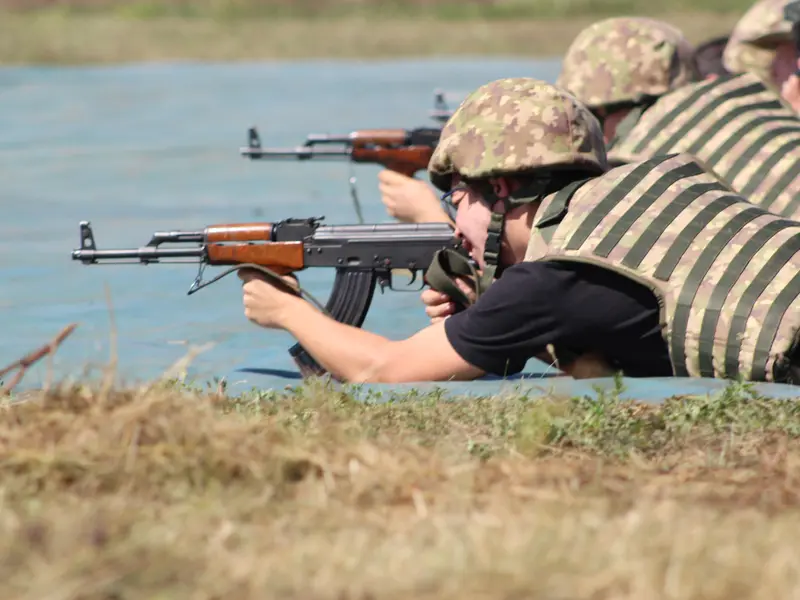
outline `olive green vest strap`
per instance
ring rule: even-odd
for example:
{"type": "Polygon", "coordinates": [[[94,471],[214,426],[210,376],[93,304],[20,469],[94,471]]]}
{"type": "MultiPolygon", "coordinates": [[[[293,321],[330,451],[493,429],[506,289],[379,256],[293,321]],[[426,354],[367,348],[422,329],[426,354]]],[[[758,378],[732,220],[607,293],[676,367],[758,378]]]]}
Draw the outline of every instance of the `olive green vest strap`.
{"type": "Polygon", "coordinates": [[[472,304],[471,300],[456,284],[453,278],[459,276],[472,277],[476,284],[476,296],[480,296],[481,291],[479,277],[475,268],[465,257],[449,249],[444,249],[435,253],[431,264],[425,276],[427,282],[431,288],[447,295],[458,305],[465,308],[472,304]]]}
{"type": "MultiPolygon", "coordinates": [[[[781,108],[781,104],[777,99],[764,102],[758,102],[737,107],[721,114],[719,119],[709,126],[686,151],[695,155],[707,145],[727,122],[731,122],[751,111],[777,110],[781,108]]],[[[770,123],[779,122],[797,122],[797,115],[793,114],[785,115],[778,115],[771,114],[748,120],[740,129],[730,134],[726,141],[703,161],[708,165],[713,167],[729,154],[732,148],[744,138],[750,132],[770,123]]]]}
{"type": "Polygon", "coordinates": [[[572,182],[557,192],[552,199],[547,205],[541,216],[533,226],[539,231],[546,244],[550,244],[554,232],[568,212],[568,207],[572,198],[581,186],[594,178],[588,178],[581,180],[572,182]]]}
{"type": "MultiPolygon", "coordinates": [[[[688,96],[664,115],[662,116],[660,120],[649,129],[649,134],[643,137],[635,146],[631,151],[637,155],[645,151],[652,143],[656,136],[665,128],[672,123],[713,89],[721,86],[742,75],[743,74],[736,74],[719,77],[704,85],[699,86],[688,96]]],[[[750,93],[755,93],[755,90],[748,90],[745,87],[745,91],[738,92],[741,96],[750,93]]]]}
{"type": "MultiPolygon", "coordinates": [[[[800,249],[800,234],[796,234],[783,242],[773,253],[769,260],[756,272],[749,285],[742,293],[732,315],[730,328],[728,334],[726,353],[726,369],[728,373],[735,373],[739,372],[738,355],[741,350],[747,323],[757,300],[784,267],[800,249]]],[[[771,307],[762,329],[762,335],[766,332],[773,337],[778,324],[786,309],[781,302],[775,302],[771,307]]],[[[760,339],[761,344],[757,342],[756,351],[760,352],[759,346],[773,338],[760,339]]],[[[796,288],[786,287],[786,291],[796,293],[796,288]]]]}
{"type": "MultiPolygon", "coordinates": [[[[764,91],[764,87],[761,83],[756,83],[751,85],[730,90],[711,101],[689,119],[668,138],[662,142],[658,149],[653,151],[653,154],[662,154],[668,151],[687,136],[711,116],[720,111],[720,107],[724,105],[731,100],[754,95],[764,91]]],[[[672,115],[671,120],[676,119],[681,115],[673,111],[666,116],[672,115]]],[[[654,136],[660,132],[651,130],[650,135],[654,136]]],[[[729,118],[726,114],[725,119],[729,118]]]]}
{"type": "Polygon", "coordinates": [[[631,109],[624,119],[618,124],[613,138],[607,145],[607,151],[611,150],[619,143],[626,138],[635,127],[642,115],[649,106],[640,105],[631,109]]]}
{"type": "MultiPolygon", "coordinates": [[[[768,157],[769,158],[760,163],[758,167],[752,175],[747,185],[742,187],[740,193],[746,197],[752,195],[764,178],[774,171],[780,162],[800,148],[800,139],[790,139],[768,157]]],[[[771,141],[784,134],[791,133],[800,134],[800,122],[777,128],[767,131],[762,137],[755,141],[747,151],[741,155],[726,174],[726,180],[731,181],[755,159],[761,149],[771,141]]],[[[785,172],[780,180],[758,205],[767,210],[777,197],[791,182],[796,177],[797,169],[796,161],[792,168],[785,172]]]]}

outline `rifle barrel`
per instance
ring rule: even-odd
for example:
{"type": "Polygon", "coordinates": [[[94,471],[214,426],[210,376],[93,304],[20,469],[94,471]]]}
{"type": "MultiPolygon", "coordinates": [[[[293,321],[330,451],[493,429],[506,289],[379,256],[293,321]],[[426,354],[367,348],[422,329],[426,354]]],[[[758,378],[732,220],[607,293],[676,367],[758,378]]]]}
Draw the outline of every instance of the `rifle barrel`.
{"type": "Polygon", "coordinates": [[[352,142],[350,134],[340,135],[333,135],[312,133],[307,136],[305,146],[312,146],[318,144],[348,144],[352,142]]]}
{"type": "Polygon", "coordinates": [[[162,248],[154,246],[146,246],[135,249],[115,249],[110,250],[80,249],[72,250],[72,259],[81,261],[85,263],[91,263],[101,260],[137,260],[142,263],[155,262],[161,259],[176,258],[203,258],[206,251],[204,247],[188,248],[162,248]]]}
{"type": "Polygon", "coordinates": [[[314,158],[334,158],[349,157],[352,152],[350,148],[335,148],[306,146],[293,148],[262,148],[249,146],[240,149],[240,154],[255,159],[261,158],[280,159],[289,159],[306,160],[314,158]]]}

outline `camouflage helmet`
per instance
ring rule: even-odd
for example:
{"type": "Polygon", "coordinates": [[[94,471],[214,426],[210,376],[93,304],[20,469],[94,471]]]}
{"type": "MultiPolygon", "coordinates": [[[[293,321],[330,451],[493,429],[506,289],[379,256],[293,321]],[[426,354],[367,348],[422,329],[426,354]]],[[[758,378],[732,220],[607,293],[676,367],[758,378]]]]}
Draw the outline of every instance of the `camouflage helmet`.
{"type": "Polygon", "coordinates": [[[431,182],[444,192],[450,189],[452,175],[456,173],[465,178],[477,179],[532,171],[538,169],[571,168],[600,174],[608,169],[605,146],[599,122],[579,101],[567,92],[541,80],[529,78],[505,78],[485,84],[467,96],[442,129],[439,142],[429,162],[428,170],[431,182]]]}
{"type": "Polygon", "coordinates": [[[784,8],[790,0],[761,0],[753,5],[736,24],[724,51],[723,58],[724,65],[727,70],[734,73],[751,72],[767,83],[771,81],[771,68],[776,46],[784,42],[792,42],[791,23],[784,18],[784,8]]]}
{"type": "Polygon", "coordinates": [[[591,25],[578,34],[565,55],[557,84],[569,90],[587,106],[593,108],[620,103],[635,102],[644,96],[656,97],[700,79],[694,56],[694,49],[679,30],[666,23],[648,18],[621,17],[602,20],[591,25]]]}

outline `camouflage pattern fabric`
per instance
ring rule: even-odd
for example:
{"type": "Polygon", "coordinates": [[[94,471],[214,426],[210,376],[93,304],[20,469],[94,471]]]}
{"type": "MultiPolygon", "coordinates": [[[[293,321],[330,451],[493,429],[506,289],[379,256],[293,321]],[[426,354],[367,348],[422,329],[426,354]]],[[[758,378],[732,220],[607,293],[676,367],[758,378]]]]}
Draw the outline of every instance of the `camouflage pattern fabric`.
{"type": "Polygon", "coordinates": [[[772,86],[771,64],[774,58],[775,48],[780,43],[792,41],[790,23],[784,19],[783,9],[791,0],[761,0],[753,5],[736,24],[723,54],[724,68],[733,73],[749,72],[754,74],[767,84],[772,86]]]}
{"type": "Polygon", "coordinates": [[[687,86],[663,97],[647,110],[626,136],[616,141],[609,153],[614,161],[638,161],[661,154],[681,152],[691,153],[728,184],[732,189],[752,202],[771,212],[800,220],[800,118],[776,93],[753,74],[741,73],[687,86]]]}
{"type": "Polygon", "coordinates": [[[599,21],[583,30],[575,39],[565,55],[557,85],[568,90],[590,108],[625,102],[638,102],[641,97],[656,97],[700,79],[692,46],[677,28],[655,19],[622,17],[599,21]]]}
{"type": "Polygon", "coordinates": [[[783,219],[756,206],[730,191],[689,154],[663,155],[612,170],[564,194],[563,190],[547,197],[539,209],[525,260],[558,260],[591,263],[623,274],[653,290],[660,300],[663,330],[676,376],[728,378],[742,376],[752,381],[783,381],[788,379],[788,354],[796,343],[800,324],[800,222],[783,219]],[[567,213],[554,225],[546,225],[549,215],[562,214],[567,213]]]}
{"type": "Polygon", "coordinates": [[[546,168],[575,167],[599,173],[607,169],[606,151],[599,122],[580,102],[567,92],[541,80],[529,78],[507,78],[485,84],[469,95],[454,112],[444,127],[428,168],[430,179],[440,190],[449,191],[452,175],[457,173],[466,178],[478,179],[546,168]]]}

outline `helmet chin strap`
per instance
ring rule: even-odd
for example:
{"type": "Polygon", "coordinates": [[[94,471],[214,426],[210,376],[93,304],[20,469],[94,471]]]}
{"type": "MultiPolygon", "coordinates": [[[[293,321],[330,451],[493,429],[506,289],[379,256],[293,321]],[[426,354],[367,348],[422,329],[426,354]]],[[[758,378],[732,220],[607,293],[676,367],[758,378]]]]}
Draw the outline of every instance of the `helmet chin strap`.
{"type": "Polygon", "coordinates": [[[516,191],[510,197],[500,198],[495,194],[493,186],[487,182],[464,182],[454,187],[442,197],[443,202],[456,191],[470,187],[481,194],[484,202],[491,209],[500,201],[504,206],[503,212],[492,211],[483,257],[484,261],[483,271],[480,275],[469,260],[449,249],[441,250],[437,252],[426,274],[426,280],[432,288],[449,296],[461,310],[472,304],[472,300],[456,285],[454,278],[459,276],[471,278],[475,283],[475,299],[479,298],[501,273],[505,266],[501,264],[500,256],[502,235],[504,231],[506,214],[516,206],[538,202],[546,195],[550,179],[538,179],[516,191]]]}
{"type": "Polygon", "coordinates": [[[487,182],[472,182],[467,184],[480,193],[485,203],[493,209],[499,201],[503,203],[504,210],[500,212],[493,210],[487,232],[487,237],[483,254],[484,266],[478,285],[481,292],[486,290],[508,265],[503,265],[501,261],[501,243],[505,227],[505,217],[515,207],[540,201],[545,195],[550,179],[545,177],[534,181],[515,191],[511,194],[503,198],[497,197],[493,185],[487,182]]]}

